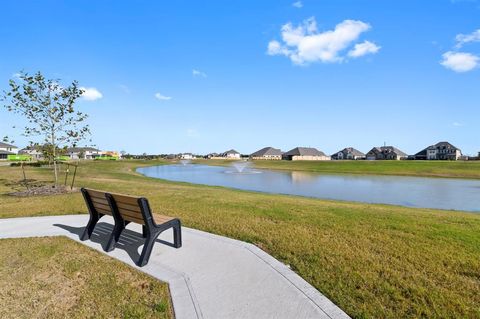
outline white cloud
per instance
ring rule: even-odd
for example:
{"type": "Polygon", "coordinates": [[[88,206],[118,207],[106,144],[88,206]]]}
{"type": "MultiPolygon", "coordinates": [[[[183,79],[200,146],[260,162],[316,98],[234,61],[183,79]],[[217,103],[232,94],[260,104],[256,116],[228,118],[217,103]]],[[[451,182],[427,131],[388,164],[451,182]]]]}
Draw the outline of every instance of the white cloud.
{"type": "Polygon", "coordinates": [[[207,74],[199,70],[195,69],[192,70],[192,75],[195,77],[199,76],[200,77],[206,78],[207,76],[207,74]]]}
{"type": "Polygon", "coordinates": [[[480,59],[478,56],[469,53],[449,51],[442,55],[443,60],[439,63],[447,68],[459,73],[464,72],[470,71],[478,67],[480,59]]]}
{"type": "Polygon", "coordinates": [[[480,29],[477,30],[469,34],[458,34],[456,37],[456,42],[457,42],[455,46],[456,48],[460,48],[465,44],[472,42],[480,42],[480,29]]]}
{"type": "Polygon", "coordinates": [[[458,122],[454,122],[451,124],[455,127],[459,127],[463,126],[463,124],[458,122]]]}
{"type": "Polygon", "coordinates": [[[154,96],[159,100],[163,101],[170,100],[173,98],[171,97],[162,95],[160,92],[156,92],[154,96]]]}
{"type": "Polygon", "coordinates": [[[369,54],[374,54],[378,52],[381,48],[381,47],[369,41],[364,41],[364,42],[356,44],[355,45],[353,49],[348,52],[348,56],[355,58],[363,56],[369,54]]]}
{"type": "Polygon", "coordinates": [[[13,75],[12,73],[12,78],[15,78],[20,79],[21,75],[20,73],[14,73],[13,75]]]}
{"type": "Polygon", "coordinates": [[[292,2],[292,6],[297,8],[301,8],[303,7],[303,3],[301,1],[297,1],[293,3],[292,2]]]}
{"type": "Polygon", "coordinates": [[[95,88],[93,87],[87,88],[89,87],[80,87],[80,89],[84,91],[82,95],[82,98],[88,101],[92,101],[97,100],[103,98],[103,97],[102,93],[95,88]]]}
{"type": "MultiPolygon", "coordinates": [[[[294,64],[307,64],[313,62],[333,63],[342,61],[346,58],[341,55],[342,51],[354,44],[362,33],[368,31],[371,27],[370,25],[361,21],[353,20],[345,20],[334,27],[336,29],[318,33],[316,19],[313,17],[303,21],[303,23],[295,27],[290,22],[282,26],[281,33],[283,44],[275,40],[270,41],[268,45],[267,54],[272,55],[283,55],[289,57],[294,64]]],[[[364,43],[360,48],[372,50],[372,46],[364,43]],[[367,48],[363,47],[370,46],[367,48]]],[[[376,52],[381,48],[368,41],[367,42],[375,46],[376,52]]],[[[365,52],[365,54],[374,52],[365,52]]]]}

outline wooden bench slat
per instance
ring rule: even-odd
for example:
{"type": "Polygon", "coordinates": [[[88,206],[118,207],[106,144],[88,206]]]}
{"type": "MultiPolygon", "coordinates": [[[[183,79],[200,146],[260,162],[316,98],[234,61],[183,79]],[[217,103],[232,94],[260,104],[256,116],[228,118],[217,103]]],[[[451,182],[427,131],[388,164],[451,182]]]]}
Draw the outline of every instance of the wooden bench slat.
{"type": "Polygon", "coordinates": [[[135,218],[142,219],[143,221],[143,215],[139,212],[134,212],[120,208],[119,207],[119,211],[122,216],[129,216],[135,218]]]}
{"type": "Polygon", "coordinates": [[[169,221],[175,219],[175,218],[167,216],[154,213],[152,215],[156,224],[161,224],[169,221]]]}
{"type": "Polygon", "coordinates": [[[139,205],[133,205],[122,203],[116,202],[118,208],[124,209],[129,211],[141,213],[141,209],[140,209],[139,205]]]}
{"type": "Polygon", "coordinates": [[[126,215],[124,215],[122,216],[124,220],[134,222],[141,225],[145,225],[145,223],[143,219],[130,216],[126,215]]]}
{"type": "Polygon", "coordinates": [[[96,204],[94,203],[99,203],[105,205],[109,205],[107,200],[104,196],[104,198],[93,197],[90,197],[93,203],[96,204]]]}
{"type": "Polygon", "coordinates": [[[129,204],[130,205],[138,206],[138,201],[139,197],[128,196],[124,195],[116,194],[111,194],[117,203],[129,204]]]}

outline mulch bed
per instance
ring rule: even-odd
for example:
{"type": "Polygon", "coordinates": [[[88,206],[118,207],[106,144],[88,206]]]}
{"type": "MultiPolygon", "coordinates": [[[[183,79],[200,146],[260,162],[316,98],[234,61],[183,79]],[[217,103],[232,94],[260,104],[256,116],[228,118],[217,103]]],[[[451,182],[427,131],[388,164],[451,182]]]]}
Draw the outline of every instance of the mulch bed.
{"type": "Polygon", "coordinates": [[[44,196],[64,194],[78,192],[77,188],[70,189],[70,186],[57,185],[59,186],[51,185],[44,185],[42,186],[30,187],[27,189],[10,193],[7,195],[14,196],[22,197],[37,196],[44,196]]]}

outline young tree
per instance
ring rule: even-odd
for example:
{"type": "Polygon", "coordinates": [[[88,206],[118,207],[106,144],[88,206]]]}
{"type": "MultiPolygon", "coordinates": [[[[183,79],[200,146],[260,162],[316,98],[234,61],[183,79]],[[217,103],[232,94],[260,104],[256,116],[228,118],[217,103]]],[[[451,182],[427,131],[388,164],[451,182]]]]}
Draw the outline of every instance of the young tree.
{"type": "Polygon", "coordinates": [[[59,80],[47,79],[39,72],[32,76],[22,71],[18,77],[19,81],[11,79],[9,82],[9,90],[4,92],[2,99],[5,108],[9,111],[22,115],[28,121],[23,134],[26,136],[43,136],[43,145],[48,145],[47,149],[53,161],[54,166],[55,184],[58,184],[58,173],[57,162],[58,150],[67,145],[74,145],[90,134],[89,126],[82,123],[87,119],[87,114],[78,111],[75,107],[75,103],[79,97],[83,94],[83,90],[78,87],[78,83],[74,81],[67,87],[60,85],[59,80]]]}

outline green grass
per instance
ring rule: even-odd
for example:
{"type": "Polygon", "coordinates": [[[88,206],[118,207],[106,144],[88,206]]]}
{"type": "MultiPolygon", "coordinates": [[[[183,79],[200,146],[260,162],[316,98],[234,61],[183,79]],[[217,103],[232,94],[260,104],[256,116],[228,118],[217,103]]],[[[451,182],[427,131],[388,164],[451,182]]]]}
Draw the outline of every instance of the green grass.
{"type": "Polygon", "coordinates": [[[173,318],[169,295],[168,286],[151,277],[94,250],[64,237],[46,237],[42,238],[14,239],[0,239],[0,313],[2,318],[173,318]]]}
{"type": "MultiPolygon", "coordinates": [[[[285,170],[291,170],[317,172],[326,173],[359,174],[393,175],[408,176],[442,177],[457,178],[471,178],[475,179],[480,178],[480,161],[412,161],[408,160],[396,161],[282,161],[255,160],[252,164],[258,168],[285,170]]],[[[213,165],[231,165],[232,161],[218,160],[195,160],[194,163],[199,163],[213,165]]]]}
{"type": "MultiPolygon", "coordinates": [[[[223,188],[170,182],[141,176],[134,171],[135,167],[164,163],[151,161],[83,162],[78,171],[77,185],[148,197],[155,212],[180,217],[184,225],[253,243],[285,263],[353,317],[362,318],[449,317],[474,318],[480,315],[480,215],[467,213],[332,201],[240,191],[223,188]]],[[[0,167],[0,213],[0,217],[28,216],[85,213],[86,209],[80,194],[72,194],[32,198],[13,198],[4,194],[12,190],[5,183],[22,177],[20,168],[0,167]]],[[[52,179],[49,169],[28,167],[26,177],[44,180],[52,179]]]]}

